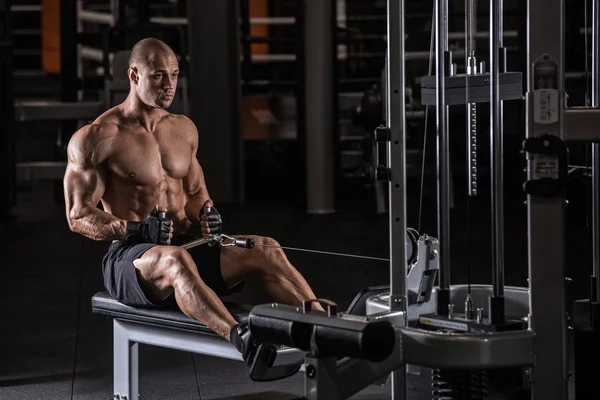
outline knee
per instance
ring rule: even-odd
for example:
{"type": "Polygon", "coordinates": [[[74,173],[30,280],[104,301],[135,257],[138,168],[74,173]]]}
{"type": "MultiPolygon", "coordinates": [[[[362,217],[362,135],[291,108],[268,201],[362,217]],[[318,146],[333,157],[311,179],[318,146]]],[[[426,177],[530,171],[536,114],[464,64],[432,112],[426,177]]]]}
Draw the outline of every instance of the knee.
{"type": "Polygon", "coordinates": [[[287,260],[286,256],[283,250],[279,248],[280,244],[275,239],[268,237],[257,237],[253,240],[260,245],[254,247],[253,251],[256,251],[255,256],[255,260],[260,269],[264,269],[263,272],[279,274],[291,268],[290,264],[287,260]]]}
{"type": "Polygon", "coordinates": [[[275,239],[268,237],[256,236],[252,237],[257,245],[253,249],[255,257],[262,261],[266,259],[271,260],[275,259],[283,255],[283,251],[280,247],[279,243],[275,239]]]}
{"type": "Polygon", "coordinates": [[[273,250],[281,251],[282,250],[277,248],[275,249],[271,248],[274,247],[279,247],[280,245],[275,239],[268,237],[256,236],[254,237],[253,238],[255,242],[255,243],[259,244],[258,249],[261,249],[262,251],[273,250]],[[268,246],[269,247],[264,247],[264,246],[268,246]]]}
{"type": "Polygon", "coordinates": [[[161,263],[163,266],[164,275],[169,281],[173,282],[179,279],[190,276],[193,272],[195,267],[194,261],[190,255],[186,250],[179,247],[170,246],[166,248],[161,257],[161,263]]]}

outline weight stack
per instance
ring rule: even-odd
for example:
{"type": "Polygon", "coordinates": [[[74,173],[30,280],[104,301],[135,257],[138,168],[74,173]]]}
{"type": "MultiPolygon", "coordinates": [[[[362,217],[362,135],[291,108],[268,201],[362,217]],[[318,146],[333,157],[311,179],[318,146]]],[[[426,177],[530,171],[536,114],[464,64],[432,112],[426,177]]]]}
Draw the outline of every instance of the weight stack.
{"type": "Polygon", "coordinates": [[[407,400],[523,400],[530,399],[531,395],[526,376],[522,368],[510,368],[491,370],[446,370],[414,367],[410,367],[407,376],[407,400]]]}
{"type": "Polygon", "coordinates": [[[16,165],[14,127],[14,105],[11,28],[10,23],[10,0],[0,0],[0,113],[0,169],[3,173],[0,173],[0,219],[5,218],[16,203],[16,165]]]}

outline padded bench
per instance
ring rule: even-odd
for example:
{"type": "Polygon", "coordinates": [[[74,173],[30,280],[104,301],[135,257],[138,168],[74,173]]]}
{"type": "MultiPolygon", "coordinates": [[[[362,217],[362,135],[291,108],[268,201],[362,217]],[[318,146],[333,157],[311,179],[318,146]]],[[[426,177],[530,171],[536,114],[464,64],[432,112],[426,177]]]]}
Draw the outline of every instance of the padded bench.
{"type": "MultiPolygon", "coordinates": [[[[114,382],[114,399],[119,400],[138,399],[139,392],[138,343],[144,344],[242,361],[241,355],[235,347],[198,321],[187,316],[180,311],[165,309],[141,309],[127,306],[115,300],[107,292],[99,292],[92,297],[92,309],[93,313],[113,318],[114,352],[113,370],[114,382]]],[[[301,365],[304,360],[304,352],[295,349],[288,348],[279,350],[270,367],[301,365]]],[[[252,306],[224,303],[238,323],[247,321],[252,306]]]]}

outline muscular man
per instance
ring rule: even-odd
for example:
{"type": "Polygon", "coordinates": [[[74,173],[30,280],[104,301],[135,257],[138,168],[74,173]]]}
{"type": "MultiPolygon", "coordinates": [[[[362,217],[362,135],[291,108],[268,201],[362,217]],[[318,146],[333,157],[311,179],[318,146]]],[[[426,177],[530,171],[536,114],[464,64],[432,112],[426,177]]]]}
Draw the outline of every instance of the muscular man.
{"type": "MultiPolygon", "coordinates": [[[[113,241],[103,260],[103,273],[106,290],[118,301],[134,307],[162,307],[174,301],[183,313],[198,320],[235,345],[249,366],[252,362],[257,344],[252,338],[246,325],[237,323],[218,297],[230,294],[233,287],[251,274],[259,274],[267,292],[278,302],[295,305],[315,297],[308,284],[288,260],[282,250],[264,247],[250,249],[203,245],[187,251],[175,245],[187,241],[190,225],[200,226],[203,235],[216,234],[221,222],[206,187],[202,168],[197,160],[198,134],[196,127],[187,117],[166,112],[175,95],[178,73],[178,61],[172,50],[162,41],[150,37],[137,43],[132,50],[129,63],[130,93],[124,102],[110,109],[74,134],[68,146],[68,164],[64,180],[67,219],[71,230],[94,240],[113,241]],[[208,219],[204,210],[210,206],[213,212],[208,219]],[[162,219],[159,210],[167,212],[162,219]],[[100,201],[104,210],[96,208],[100,201]]],[[[258,244],[278,245],[273,239],[249,235],[258,244]]]]}

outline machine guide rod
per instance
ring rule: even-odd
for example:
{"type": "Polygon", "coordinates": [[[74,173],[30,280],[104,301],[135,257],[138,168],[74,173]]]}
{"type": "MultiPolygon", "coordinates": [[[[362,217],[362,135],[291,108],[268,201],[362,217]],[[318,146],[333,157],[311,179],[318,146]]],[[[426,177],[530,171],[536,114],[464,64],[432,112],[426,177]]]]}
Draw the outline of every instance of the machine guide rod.
{"type": "Polygon", "coordinates": [[[477,29],[476,10],[476,0],[466,0],[465,7],[467,11],[466,16],[466,46],[465,61],[466,71],[465,75],[467,103],[467,163],[468,195],[472,197],[477,196],[478,192],[477,135],[477,104],[470,102],[469,80],[467,76],[479,73],[478,72],[474,36],[477,29]]]}
{"type": "MultiPolygon", "coordinates": [[[[600,236],[600,144],[595,141],[592,145],[592,222],[592,247],[593,251],[592,260],[592,282],[590,302],[600,302],[600,248],[599,244],[600,236]]],[[[591,105],[594,109],[600,106],[600,60],[597,59],[600,55],[600,7],[599,0],[592,0],[592,55],[591,60],[592,64],[591,85],[591,105]]]]}
{"type": "MultiPolygon", "coordinates": [[[[387,107],[386,112],[386,125],[389,129],[391,139],[387,145],[387,153],[390,170],[389,193],[390,285],[389,307],[391,312],[407,312],[408,307],[406,283],[407,270],[406,243],[407,226],[406,215],[406,129],[405,80],[405,0],[387,0],[387,27],[386,84],[387,107]]],[[[391,398],[401,400],[406,398],[407,385],[406,380],[407,368],[401,368],[391,373],[391,398]]],[[[404,324],[408,323],[405,317],[404,324]]]]}
{"type": "Polygon", "coordinates": [[[493,295],[489,300],[489,310],[490,322],[494,324],[504,323],[504,229],[503,156],[503,144],[502,103],[500,99],[500,75],[502,71],[500,55],[502,28],[501,24],[502,0],[490,0],[490,60],[490,131],[491,173],[491,202],[492,216],[491,220],[492,232],[492,273],[493,295]]]}
{"type": "Polygon", "coordinates": [[[451,67],[445,64],[448,60],[447,47],[447,18],[448,0],[436,0],[434,14],[436,38],[436,78],[437,84],[436,101],[437,144],[438,206],[438,237],[440,244],[441,259],[439,275],[439,285],[437,311],[438,315],[446,315],[450,299],[450,224],[449,153],[448,109],[446,104],[445,79],[451,67]]]}
{"type": "MultiPolygon", "coordinates": [[[[467,110],[466,109],[467,119],[467,170],[468,196],[473,197],[477,196],[478,192],[478,169],[477,146],[477,103],[471,103],[470,99],[469,80],[469,76],[478,73],[477,66],[475,41],[474,34],[477,30],[477,15],[476,8],[477,4],[476,0],[466,0],[465,7],[466,12],[465,29],[466,52],[465,55],[465,87],[467,110]]],[[[468,237],[467,256],[468,289],[465,301],[465,310],[464,314],[466,319],[475,319],[476,315],[473,300],[471,296],[471,260],[470,256],[471,248],[471,238],[470,215],[467,215],[467,233],[468,237]]],[[[470,213],[469,201],[467,197],[467,213],[470,213]]]]}

